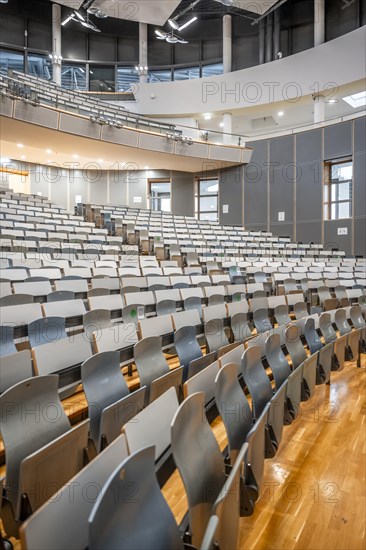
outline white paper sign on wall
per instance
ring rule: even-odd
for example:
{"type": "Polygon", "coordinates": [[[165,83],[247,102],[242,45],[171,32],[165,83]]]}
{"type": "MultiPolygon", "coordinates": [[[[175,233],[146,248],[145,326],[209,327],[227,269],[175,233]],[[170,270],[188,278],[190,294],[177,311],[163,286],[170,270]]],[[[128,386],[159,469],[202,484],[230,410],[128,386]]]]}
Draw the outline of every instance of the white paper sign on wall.
{"type": "Polygon", "coordinates": [[[141,203],[142,201],[142,197],[140,196],[134,196],[134,198],[133,202],[136,203],[141,203]]]}
{"type": "Polygon", "coordinates": [[[80,195],[75,195],[75,204],[80,204],[82,201],[82,196],[80,195]]]}
{"type": "Polygon", "coordinates": [[[223,204],[222,207],[222,211],[224,214],[227,213],[225,214],[229,213],[229,205],[225,204],[223,204]]]}
{"type": "Polygon", "coordinates": [[[278,212],[278,221],[285,221],[285,212],[278,212]]]}
{"type": "Polygon", "coordinates": [[[348,233],[348,228],[346,227],[339,227],[337,231],[337,234],[340,235],[347,235],[348,233]]]}

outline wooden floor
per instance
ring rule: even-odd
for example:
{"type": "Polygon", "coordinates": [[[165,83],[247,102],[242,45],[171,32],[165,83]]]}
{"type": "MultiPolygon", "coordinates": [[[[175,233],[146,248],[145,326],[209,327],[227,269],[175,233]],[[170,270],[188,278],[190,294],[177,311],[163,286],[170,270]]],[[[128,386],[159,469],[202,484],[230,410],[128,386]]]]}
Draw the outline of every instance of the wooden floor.
{"type": "MultiPolygon", "coordinates": [[[[242,550],[285,550],[289,549],[306,550],[364,550],[366,546],[365,532],[366,518],[366,425],[365,421],[366,407],[366,356],[362,355],[362,368],[357,369],[354,363],[346,363],[344,371],[333,373],[331,386],[317,386],[315,395],[311,401],[301,404],[301,413],[293,424],[285,427],[280,448],[275,458],[265,461],[264,488],[252,517],[240,519],[240,536],[238,548],[242,550]]],[[[163,488],[163,493],[179,523],[188,509],[182,481],[176,470],[163,488]]],[[[212,425],[216,437],[222,449],[226,446],[226,433],[222,422],[219,417],[212,425]]],[[[15,550],[21,550],[20,542],[13,539],[15,550]]]]}
{"type": "MultiPolygon", "coordinates": [[[[347,363],[343,372],[333,373],[331,386],[317,386],[315,396],[308,403],[302,403],[300,416],[291,426],[286,426],[280,448],[275,458],[266,460],[263,492],[256,505],[253,516],[241,519],[239,548],[243,550],[282,550],[286,549],[309,550],[337,549],[346,550],[362,550],[366,548],[365,530],[366,520],[366,488],[365,484],[366,464],[366,425],[365,421],[366,405],[366,358],[363,354],[362,369],[357,369],[354,363],[347,363]]],[[[177,471],[164,487],[163,492],[177,520],[181,520],[187,507],[183,486],[177,471]]],[[[225,446],[225,432],[219,419],[213,428],[221,447],[225,446]]]]}

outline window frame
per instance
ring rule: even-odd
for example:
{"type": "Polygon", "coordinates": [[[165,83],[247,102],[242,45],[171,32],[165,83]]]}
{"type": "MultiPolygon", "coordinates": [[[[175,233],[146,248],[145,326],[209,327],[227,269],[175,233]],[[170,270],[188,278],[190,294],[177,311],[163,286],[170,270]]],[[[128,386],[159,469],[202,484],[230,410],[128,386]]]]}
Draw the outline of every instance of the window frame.
{"type": "Polygon", "coordinates": [[[201,221],[201,214],[216,214],[216,219],[212,221],[219,221],[219,180],[218,176],[204,177],[200,177],[196,178],[195,183],[195,218],[201,221]],[[207,197],[216,198],[216,210],[201,210],[201,198],[205,198],[207,197]],[[218,189],[216,193],[201,193],[201,182],[210,182],[208,181],[217,182],[218,189]]]}
{"type": "Polygon", "coordinates": [[[330,160],[325,162],[324,167],[325,172],[323,198],[323,213],[325,221],[331,221],[351,219],[353,216],[353,158],[346,158],[344,159],[330,160]],[[333,167],[341,164],[351,164],[352,170],[352,178],[345,180],[332,180],[332,171],[333,167]],[[334,185],[346,184],[347,182],[349,185],[349,195],[347,199],[340,199],[332,200],[332,190],[334,185]],[[349,216],[343,217],[339,217],[339,204],[349,204],[349,216]],[[335,204],[337,216],[333,217],[332,214],[332,208],[335,204]]]}

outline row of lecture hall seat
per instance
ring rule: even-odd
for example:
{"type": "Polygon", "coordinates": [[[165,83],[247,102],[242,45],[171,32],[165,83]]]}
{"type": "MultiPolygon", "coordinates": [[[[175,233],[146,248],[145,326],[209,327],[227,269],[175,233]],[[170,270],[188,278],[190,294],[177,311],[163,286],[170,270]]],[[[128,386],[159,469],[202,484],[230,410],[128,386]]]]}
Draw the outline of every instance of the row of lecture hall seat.
{"type": "MultiPolygon", "coordinates": [[[[13,250],[2,251],[1,283],[2,300],[6,300],[1,321],[1,410],[6,462],[6,479],[2,502],[2,517],[7,535],[18,537],[20,528],[24,548],[116,548],[151,548],[151,525],[155,527],[160,548],[182,547],[191,541],[197,548],[213,548],[213,540],[222,548],[235,548],[239,516],[252,514],[262,483],[264,458],[274,455],[281,439],[282,427],[296,416],[300,402],[312,396],[315,384],[329,383],[331,370],[342,370],[345,360],[359,361],[366,343],[364,284],[358,283],[365,265],[361,259],[345,258],[334,261],[280,262],[273,273],[270,262],[250,262],[244,266],[219,262],[213,268],[197,256],[198,273],[169,275],[154,272],[143,278],[141,269],[163,269],[165,260],[135,255],[143,250],[139,241],[128,245],[121,234],[121,245],[135,247],[130,266],[141,271],[119,276],[122,249],[97,277],[98,258],[87,259],[78,275],[65,275],[75,267],[76,256],[56,267],[42,261],[54,258],[40,253],[41,268],[34,267],[33,258],[13,250]],[[177,526],[159,488],[172,470],[172,455],[183,479],[189,501],[189,513],[183,525],[177,526]],[[80,380],[88,404],[87,419],[72,429],[61,402],[78,389],[80,380]],[[211,420],[213,411],[221,414],[228,434],[228,455],[232,468],[225,476],[224,460],[208,423],[202,423],[203,410],[211,420]],[[120,499],[111,516],[110,504],[116,489],[123,492],[135,482],[150,505],[141,511],[138,497],[133,503],[120,499]],[[103,487],[103,498],[94,503],[77,490],[72,504],[67,496],[71,486],[83,487],[90,481],[103,487]],[[224,413],[233,402],[243,404],[243,424],[236,427],[224,413]],[[127,374],[123,367],[134,363],[140,383],[131,385],[132,368],[127,374]],[[52,421],[46,415],[28,415],[36,403],[50,413],[52,421]],[[262,362],[266,358],[276,388],[274,392],[262,362]],[[177,354],[179,366],[172,368],[166,357],[177,354]],[[191,443],[199,439],[205,442],[197,455],[191,443]],[[306,267],[307,285],[300,269],[297,276],[291,268],[306,267]],[[209,496],[201,491],[210,483],[216,488],[209,496]],[[249,393],[253,404],[250,409],[242,387],[249,393]],[[60,499],[47,501],[59,489],[60,499]],[[309,268],[315,267],[313,280],[309,268]]],[[[27,197],[4,192],[5,199],[27,203],[27,197]]],[[[30,207],[42,208],[41,198],[29,197],[30,207]]],[[[51,217],[65,214],[56,207],[51,217]]]]}
{"type": "Polygon", "coordinates": [[[0,94],[15,99],[24,100],[34,105],[43,105],[88,117],[93,116],[101,120],[112,122],[115,127],[128,126],[154,132],[169,132],[180,136],[183,132],[176,128],[173,124],[161,122],[127,111],[119,105],[117,107],[110,103],[99,99],[89,94],[65,89],[43,79],[24,73],[10,70],[7,75],[0,75],[0,94]]]}

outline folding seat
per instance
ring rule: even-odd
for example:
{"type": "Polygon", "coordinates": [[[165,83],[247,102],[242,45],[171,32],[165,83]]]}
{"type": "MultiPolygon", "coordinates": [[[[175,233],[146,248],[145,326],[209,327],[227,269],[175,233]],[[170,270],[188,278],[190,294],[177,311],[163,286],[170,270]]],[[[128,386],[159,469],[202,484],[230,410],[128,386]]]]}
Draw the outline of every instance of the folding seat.
{"type": "Polygon", "coordinates": [[[111,291],[115,291],[119,292],[120,290],[120,279],[117,277],[105,277],[100,276],[96,277],[92,277],[90,281],[92,290],[100,288],[107,289],[111,292],[111,291]]]}
{"type": "Polygon", "coordinates": [[[268,309],[266,308],[258,308],[260,309],[255,309],[253,312],[253,321],[258,333],[263,333],[272,329],[273,327],[271,322],[268,316],[268,309]]]}
{"type": "Polygon", "coordinates": [[[348,335],[347,339],[346,356],[348,360],[358,361],[357,362],[359,366],[359,355],[360,347],[361,331],[352,329],[348,321],[345,309],[340,309],[335,311],[335,323],[338,330],[341,336],[348,335]]]}
{"type": "Polygon", "coordinates": [[[318,296],[319,298],[319,302],[324,311],[335,309],[339,306],[339,302],[337,298],[333,298],[329,291],[329,288],[326,286],[320,286],[317,290],[318,296]]]}
{"type": "Polygon", "coordinates": [[[212,285],[210,277],[207,275],[190,275],[191,283],[193,286],[202,287],[209,287],[212,285]]]}
{"type": "Polygon", "coordinates": [[[183,275],[181,276],[176,275],[178,276],[172,275],[174,276],[170,276],[170,284],[172,288],[176,288],[180,289],[183,288],[187,288],[189,287],[191,283],[190,278],[191,277],[183,275]]]}
{"type": "Polygon", "coordinates": [[[203,314],[203,318],[205,322],[209,321],[212,319],[222,319],[226,318],[227,314],[226,304],[219,304],[215,305],[210,305],[202,309],[203,314]]]}
{"type": "Polygon", "coordinates": [[[240,342],[244,341],[249,338],[253,336],[249,325],[247,313],[243,312],[236,312],[231,317],[231,328],[235,342],[240,342]]]}
{"type": "Polygon", "coordinates": [[[315,353],[322,349],[324,345],[320,339],[315,326],[315,322],[313,318],[310,317],[306,320],[304,333],[307,344],[311,354],[315,353]]]}
{"type": "Polygon", "coordinates": [[[281,341],[280,334],[269,334],[265,341],[265,355],[272,372],[275,383],[276,392],[288,378],[292,372],[288,362],[282,350],[281,345],[281,341]]]}
{"type": "Polygon", "coordinates": [[[350,312],[350,316],[354,329],[361,329],[362,347],[364,354],[366,350],[366,322],[363,317],[362,315],[362,311],[360,306],[352,306],[350,312]]]}
{"type": "Polygon", "coordinates": [[[172,548],[183,550],[184,546],[177,524],[169,507],[161,492],[155,473],[154,446],[143,447],[122,462],[113,472],[107,482],[102,496],[94,506],[89,518],[89,541],[87,545],[90,550],[119,548],[123,549],[132,548],[143,548],[147,550],[158,548],[165,550],[172,548]],[[138,487],[137,496],[132,502],[128,502],[123,498],[116,498],[116,494],[123,495],[129,487],[138,487]]]}
{"type": "Polygon", "coordinates": [[[86,313],[86,309],[83,300],[79,299],[73,299],[71,300],[67,300],[48,302],[42,304],[42,309],[45,317],[54,316],[59,316],[65,318],[78,317],[82,316],[86,313]]]}
{"type": "Polygon", "coordinates": [[[278,325],[284,325],[289,323],[292,321],[288,311],[288,306],[286,305],[279,305],[274,308],[274,315],[278,325]]]}
{"type": "Polygon", "coordinates": [[[228,438],[228,454],[232,465],[234,463],[253,425],[253,416],[248,401],[238,380],[238,364],[229,362],[222,366],[215,378],[215,400],[220,415],[224,423],[228,438]],[[233,406],[235,403],[235,414],[233,414],[233,406]]]}
{"type": "Polygon", "coordinates": [[[188,377],[188,373],[190,362],[201,357],[202,357],[202,352],[196,337],[196,327],[193,325],[187,325],[180,328],[174,332],[174,346],[178,355],[180,366],[183,366],[183,383],[188,377]]]}
{"type": "Polygon", "coordinates": [[[49,280],[30,282],[26,281],[24,282],[14,282],[13,284],[14,294],[27,294],[36,297],[46,296],[52,292],[52,288],[49,280]]]}
{"type": "Polygon", "coordinates": [[[120,368],[120,357],[118,351],[106,351],[92,356],[81,365],[81,379],[88,404],[90,424],[90,436],[98,452],[111,443],[120,432],[123,425],[142,409],[144,401],[145,388],[141,388],[131,395],[120,368]]]}
{"type": "Polygon", "coordinates": [[[126,436],[128,446],[130,455],[141,449],[151,445],[155,447],[153,457],[155,460],[155,468],[159,469],[160,465],[166,460],[171,451],[171,431],[170,427],[178,409],[179,404],[176,392],[174,387],[170,387],[146,407],[133,417],[133,419],[125,424],[123,428],[123,432],[126,436]]]}
{"type": "Polygon", "coordinates": [[[47,302],[57,302],[67,300],[74,300],[75,298],[75,293],[69,290],[56,290],[47,295],[47,302]]]}
{"type": "Polygon", "coordinates": [[[43,317],[28,324],[28,337],[30,346],[32,349],[38,346],[57,341],[68,337],[65,328],[65,321],[64,317],[50,316],[48,317],[43,317]]]}
{"type": "Polygon", "coordinates": [[[166,314],[164,315],[160,315],[157,317],[141,319],[139,322],[139,331],[141,338],[145,338],[153,336],[162,336],[173,332],[172,318],[170,314],[166,314]]]}
{"type": "Polygon", "coordinates": [[[172,314],[172,319],[174,328],[176,331],[185,326],[196,326],[194,327],[201,326],[202,322],[201,318],[197,309],[193,308],[193,309],[177,312],[172,314]]]}
{"type": "Polygon", "coordinates": [[[112,325],[111,318],[111,312],[106,309],[97,309],[84,313],[83,318],[83,323],[84,331],[90,340],[93,332],[97,332],[112,325]]]}
{"type": "MultiPolygon", "coordinates": [[[[31,378],[33,375],[31,356],[30,350],[17,351],[14,344],[15,351],[10,351],[10,347],[1,350],[0,363],[0,393],[3,393],[11,387],[26,379],[31,378]]],[[[2,340],[2,348],[5,347],[2,340]]],[[[9,327],[1,327],[1,329],[6,328],[11,328],[9,327]]],[[[1,330],[1,336],[4,331],[1,330]]]]}
{"type": "Polygon", "coordinates": [[[73,278],[73,276],[68,276],[56,281],[55,282],[55,290],[59,292],[62,291],[66,291],[71,292],[75,294],[81,294],[86,295],[88,288],[88,284],[86,279],[82,279],[77,277],[73,278]]]}
{"type": "Polygon", "coordinates": [[[332,325],[331,321],[331,317],[329,313],[322,313],[319,318],[319,328],[326,344],[333,343],[334,345],[333,351],[332,370],[342,370],[344,367],[346,350],[347,342],[347,335],[342,336],[338,338],[336,333],[332,325]]]}
{"type": "Polygon", "coordinates": [[[250,283],[248,284],[247,285],[247,294],[252,295],[256,292],[260,291],[264,292],[265,291],[263,283],[250,283]]]}
{"type": "Polygon", "coordinates": [[[216,285],[230,285],[230,277],[229,275],[221,274],[211,274],[211,279],[213,284],[216,285]]]}
{"type": "Polygon", "coordinates": [[[156,302],[154,293],[151,291],[147,291],[145,292],[136,292],[126,293],[124,296],[124,300],[126,305],[141,304],[146,306],[151,305],[155,305],[156,302]]]}
{"type": "Polygon", "coordinates": [[[309,314],[306,303],[301,301],[296,303],[295,303],[293,307],[294,311],[295,317],[297,320],[302,319],[306,317],[308,317],[309,314]]]}
{"type": "Polygon", "coordinates": [[[93,331],[93,338],[94,346],[98,353],[115,350],[122,350],[126,348],[134,346],[138,340],[136,323],[128,322],[130,323],[118,323],[103,327],[93,331]]]}
{"type": "MultiPolygon", "coordinates": [[[[91,263],[89,262],[85,262],[86,265],[81,265],[78,267],[75,265],[69,268],[65,268],[64,271],[64,275],[65,277],[72,276],[80,277],[83,279],[90,279],[92,275],[91,272],[91,263]]],[[[75,263],[80,264],[81,260],[76,260],[75,263]]],[[[55,281],[55,286],[56,284],[59,281],[55,281]]]]}
{"type": "Polygon", "coordinates": [[[17,294],[10,294],[1,298],[0,299],[0,305],[1,307],[6,306],[19,306],[23,304],[30,304],[34,302],[34,296],[29,294],[24,294],[21,293],[17,294]]]}
{"type": "Polygon", "coordinates": [[[195,252],[188,252],[186,257],[187,265],[188,267],[199,266],[200,266],[200,263],[198,258],[198,254],[195,252]]]}
{"type": "Polygon", "coordinates": [[[293,307],[296,303],[305,301],[304,300],[304,297],[303,292],[300,291],[300,292],[290,294],[285,296],[287,305],[290,307],[293,307]]]}
{"type": "Polygon", "coordinates": [[[61,270],[57,268],[46,268],[42,267],[42,268],[31,269],[29,270],[30,274],[30,277],[41,277],[49,279],[51,281],[53,281],[62,277],[61,270]]]}
{"type": "Polygon", "coordinates": [[[27,325],[31,322],[42,317],[42,313],[41,304],[37,303],[23,303],[20,305],[11,305],[2,307],[1,312],[1,325],[10,325],[14,327],[23,325],[27,325]]]}
{"type": "Polygon", "coordinates": [[[113,311],[121,311],[124,305],[122,300],[122,296],[119,294],[112,294],[110,295],[90,297],[88,299],[89,310],[100,309],[107,309],[112,312],[113,311]]]}
{"type": "MultiPolygon", "coordinates": [[[[207,345],[209,352],[217,351],[221,348],[229,343],[229,341],[224,329],[223,317],[218,318],[210,315],[209,320],[205,321],[204,326],[204,332],[207,345]]],[[[220,306],[209,306],[206,308],[204,308],[204,319],[206,315],[206,310],[210,308],[220,308],[220,306]]]]}
{"type": "Polygon", "coordinates": [[[235,301],[246,300],[246,285],[244,284],[238,284],[236,285],[230,285],[226,286],[226,295],[231,296],[231,298],[233,302],[235,301]]]}
{"type": "Polygon", "coordinates": [[[2,518],[6,534],[18,537],[17,528],[19,523],[34,512],[76,474],[84,466],[85,452],[88,442],[89,420],[84,421],[72,429],[61,404],[58,394],[58,376],[42,376],[31,378],[17,384],[2,394],[0,398],[2,427],[1,431],[6,453],[6,480],[5,484],[6,496],[3,500],[2,518]],[[24,414],[25,410],[39,412],[35,414],[24,414]],[[52,422],[50,418],[50,404],[52,408],[52,422]]]}
{"type": "Polygon", "coordinates": [[[354,304],[353,303],[358,301],[361,296],[365,295],[365,289],[363,288],[353,288],[351,289],[346,289],[347,298],[348,298],[350,304],[354,304]]]}
{"type": "Polygon", "coordinates": [[[141,340],[134,345],[134,361],[139,375],[140,383],[140,387],[146,386],[145,400],[145,404],[152,401],[152,396],[150,395],[153,391],[154,387],[161,383],[165,389],[172,387],[176,388],[177,395],[182,382],[182,367],[171,371],[162,351],[162,338],[159,336],[150,336],[141,340]]]}

